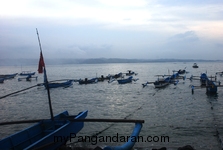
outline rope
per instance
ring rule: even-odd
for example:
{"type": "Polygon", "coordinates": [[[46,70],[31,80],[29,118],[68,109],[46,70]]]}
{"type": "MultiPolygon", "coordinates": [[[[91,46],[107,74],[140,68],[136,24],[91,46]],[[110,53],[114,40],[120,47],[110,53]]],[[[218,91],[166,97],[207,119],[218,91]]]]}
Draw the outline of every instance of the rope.
{"type": "Polygon", "coordinates": [[[32,86],[18,91],[8,94],[4,96],[0,97],[0,99],[2,99],[6,97],[10,96],[17,93],[28,90],[29,89],[33,88],[40,85],[41,84],[37,84],[37,85],[32,86]]]}
{"type": "MultiPolygon", "coordinates": [[[[28,90],[29,89],[39,86],[41,86],[45,83],[40,83],[38,84],[27,88],[11,93],[4,96],[0,97],[0,99],[2,99],[17,93],[28,90]]],[[[71,80],[75,82],[76,82],[80,81],[76,79],[61,79],[59,80],[54,80],[47,82],[49,83],[53,82],[58,81],[71,80]]],[[[64,88],[70,87],[68,86],[64,88]]]]}

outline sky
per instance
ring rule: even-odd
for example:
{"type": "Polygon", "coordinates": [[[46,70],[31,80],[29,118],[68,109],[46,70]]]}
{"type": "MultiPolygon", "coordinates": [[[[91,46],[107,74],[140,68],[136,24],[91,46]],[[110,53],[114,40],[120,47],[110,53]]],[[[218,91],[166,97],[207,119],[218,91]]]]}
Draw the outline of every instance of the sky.
{"type": "Polygon", "coordinates": [[[22,58],[26,59],[33,58],[39,58],[40,49],[36,32],[36,27],[38,30],[43,52],[44,58],[114,58],[141,59],[193,59],[216,60],[223,60],[223,0],[46,0],[0,0],[0,59],[7,59],[22,58]]]}

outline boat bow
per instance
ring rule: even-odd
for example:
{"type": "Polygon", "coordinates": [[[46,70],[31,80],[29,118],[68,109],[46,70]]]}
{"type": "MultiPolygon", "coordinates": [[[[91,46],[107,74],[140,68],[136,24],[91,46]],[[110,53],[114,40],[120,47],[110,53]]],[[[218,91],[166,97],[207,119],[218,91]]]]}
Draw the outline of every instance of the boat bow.
{"type": "Polygon", "coordinates": [[[112,147],[108,146],[103,149],[105,150],[128,150],[132,149],[134,145],[137,141],[138,137],[142,127],[142,123],[135,123],[135,126],[133,131],[130,137],[126,143],[120,146],[116,146],[112,147]]]}

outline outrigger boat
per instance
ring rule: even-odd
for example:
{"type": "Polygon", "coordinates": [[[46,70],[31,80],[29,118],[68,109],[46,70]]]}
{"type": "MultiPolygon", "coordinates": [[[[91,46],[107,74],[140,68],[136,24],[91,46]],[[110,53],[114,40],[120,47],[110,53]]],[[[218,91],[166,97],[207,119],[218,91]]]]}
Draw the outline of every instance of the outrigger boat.
{"type": "Polygon", "coordinates": [[[114,75],[110,75],[110,73],[106,78],[108,79],[108,83],[111,83],[115,81],[119,78],[124,78],[123,74],[121,72],[119,73],[114,75]]]}
{"type": "Polygon", "coordinates": [[[35,72],[27,71],[23,71],[18,75],[23,76],[25,76],[32,75],[30,76],[35,75],[35,72]]]}
{"type": "Polygon", "coordinates": [[[192,81],[193,80],[200,80],[201,84],[202,85],[206,85],[207,81],[208,80],[210,80],[207,78],[213,79],[211,78],[215,78],[215,82],[217,79],[217,77],[215,76],[207,76],[207,74],[205,73],[203,73],[199,76],[193,76],[192,74],[190,78],[188,78],[192,81]],[[194,77],[195,77],[195,78],[194,79],[194,77]],[[197,78],[198,77],[200,78],[197,78]]]}
{"type": "MultiPolygon", "coordinates": [[[[49,88],[53,88],[66,87],[64,88],[69,87],[72,85],[73,85],[73,80],[68,80],[64,82],[49,82],[48,84],[49,88]]],[[[44,84],[45,87],[48,85],[44,84]]]]}
{"type": "Polygon", "coordinates": [[[123,84],[130,83],[133,81],[137,82],[136,81],[140,79],[136,78],[138,79],[135,79],[131,76],[129,77],[125,79],[124,80],[124,76],[122,79],[117,80],[119,84],[123,84]]]}
{"type": "Polygon", "coordinates": [[[202,73],[199,79],[195,78],[192,77],[199,77],[197,76],[192,76],[188,79],[192,80],[190,81],[195,80],[200,80],[201,84],[202,85],[198,86],[190,85],[192,90],[192,93],[194,93],[194,89],[197,88],[206,88],[206,93],[212,94],[216,94],[217,93],[217,89],[218,87],[222,87],[221,82],[219,81],[220,82],[216,82],[216,76],[215,77],[211,76],[208,77],[206,73],[202,73]],[[212,78],[215,78],[214,82],[212,79],[212,78]],[[218,85],[216,84],[218,83],[218,85]]]}
{"type": "Polygon", "coordinates": [[[16,133],[10,136],[0,140],[0,149],[8,149],[21,150],[19,149],[28,150],[34,149],[49,150],[54,150],[59,148],[63,145],[65,145],[68,140],[72,138],[72,135],[76,135],[84,126],[84,122],[118,122],[135,123],[134,129],[130,137],[126,143],[120,146],[111,147],[107,145],[103,150],[109,150],[118,149],[127,150],[132,149],[136,141],[135,138],[138,137],[142,127],[142,123],[144,123],[144,120],[136,120],[104,119],[85,119],[87,115],[88,110],[81,112],[75,116],[69,115],[67,111],[65,111],[53,117],[53,112],[51,102],[50,94],[46,72],[45,64],[43,59],[41,46],[38,31],[37,32],[40,48],[40,56],[38,73],[44,73],[45,78],[46,76],[45,82],[47,89],[49,105],[50,111],[51,119],[27,120],[7,122],[0,123],[0,125],[18,124],[25,123],[33,123],[38,122],[38,123],[26,129],[16,133]]]}
{"type": "Polygon", "coordinates": [[[184,69],[180,69],[177,71],[173,70],[173,72],[177,72],[179,74],[184,74],[189,72],[186,72],[186,66],[184,69]]]}
{"type": "Polygon", "coordinates": [[[157,88],[161,88],[166,86],[169,85],[171,80],[170,77],[165,78],[159,79],[158,77],[158,80],[157,80],[153,83],[156,89],[157,88]]]}
{"type": "Polygon", "coordinates": [[[197,64],[198,63],[194,63],[192,67],[195,68],[199,68],[197,64]]]}
{"type": "Polygon", "coordinates": [[[93,78],[89,80],[87,79],[89,78],[85,78],[85,80],[81,80],[80,78],[79,82],[78,80],[79,84],[88,84],[97,83],[98,81],[98,79],[97,78],[93,78]]]}
{"type": "Polygon", "coordinates": [[[15,77],[18,73],[13,73],[15,74],[10,74],[0,75],[0,78],[4,78],[6,80],[7,79],[11,79],[15,77]]]}
{"type": "Polygon", "coordinates": [[[4,83],[4,80],[6,80],[14,78],[18,73],[13,73],[15,74],[8,74],[0,75],[0,83],[4,83]]]}
{"type": "Polygon", "coordinates": [[[127,77],[128,76],[137,75],[139,73],[136,73],[130,70],[129,69],[127,73],[125,73],[127,77]]]}
{"type": "Polygon", "coordinates": [[[36,77],[29,75],[26,77],[22,78],[18,78],[18,81],[23,81],[21,80],[26,79],[26,81],[31,81],[31,79],[36,79],[37,81],[38,76],[34,76],[36,77]]]}
{"type": "MultiPolygon", "coordinates": [[[[55,141],[55,137],[65,137],[69,138],[71,132],[75,134],[79,132],[83,127],[84,125],[83,121],[81,122],[75,122],[71,120],[84,119],[87,115],[87,111],[81,112],[76,116],[70,116],[67,111],[65,111],[58,115],[57,115],[51,119],[41,120],[19,121],[14,123],[20,124],[18,123],[30,123],[39,121],[38,123],[28,128],[14,134],[1,140],[0,143],[0,147],[2,150],[5,149],[12,149],[17,150],[24,149],[22,150],[40,149],[51,150],[56,149],[61,146],[65,144],[67,140],[55,141]]],[[[13,122],[10,123],[13,124],[13,122]]],[[[5,124],[0,124],[3,125],[5,124]]]]}
{"type": "Polygon", "coordinates": [[[122,77],[122,73],[121,72],[119,73],[114,75],[110,75],[110,74],[105,78],[107,79],[116,78],[114,79],[121,78],[122,77]]]}
{"type": "Polygon", "coordinates": [[[117,80],[119,84],[122,84],[131,83],[133,79],[133,77],[131,76],[125,79],[121,79],[117,80]]]}
{"type": "Polygon", "coordinates": [[[221,77],[223,75],[223,71],[221,72],[216,72],[216,76],[218,73],[221,77]]]}
{"type": "Polygon", "coordinates": [[[177,85],[179,81],[180,80],[175,80],[177,79],[181,79],[185,80],[185,76],[183,77],[178,75],[180,74],[176,73],[172,74],[174,75],[155,75],[158,76],[158,79],[154,82],[147,82],[141,85],[144,87],[148,85],[149,84],[154,84],[155,88],[160,88],[165,87],[170,84],[172,84],[177,85]],[[160,79],[159,77],[162,76],[163,78],[160,79]],[[164,78],[165,76],[169,76],[165,78],[164,78]]]}
{"type": "Polygon", "coordinates": [[[0,78],[0,83],[4,83],[4,78],[0,78]]]}

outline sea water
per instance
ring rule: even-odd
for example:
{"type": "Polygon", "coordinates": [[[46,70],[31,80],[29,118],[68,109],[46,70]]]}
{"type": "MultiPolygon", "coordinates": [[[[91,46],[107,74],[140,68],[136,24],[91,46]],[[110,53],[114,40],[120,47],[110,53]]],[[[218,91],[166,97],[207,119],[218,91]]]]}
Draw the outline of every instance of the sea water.
{"type": "MultiPolygon", "coordinates": [[[[221,149],[221,144],[219,141],[223,134],[223,87],[219,87],[217,95],[206,95],[206,89],[195,89],[193,94],[192,94],[190,85],[200,85],[199,80],[180,80],[177,85],[170,85],[164,88],[156,89],[152,83],[143,88],[142,84],[148,81],[152,82],[158,79],[156,75],[171,75],[173,70],[186,69],[187,73],[186,76],[188,79],[191,75],[198,76],[202,73],[206,73],[210,76],[215,76],[215,72],[222,71],[222,63],[216,62],[202,62],[198,63],[199,68],[192,68],[193,63],[173,62],[169,63],[125,63],[103,64],[82,64],[46,66],[48,79],[49,81],[63,79],[80,79],[99,77],[102,75],[105,77],[109,74],[116,74],[120,72],[124,73],[131,70],[139,74],[132,78],[140,80],[127,84],[121,85],[116,82],[110,83],[106,81],[94,84],[80,85],[76,82],[72,87],[51,89],[50,91],[53,110],[54,115],[67,110],[71,116],[88,109],[88,118],[127,119],[132,119],[145,120],[140,135],[145,139],[136,143],[135,147],[153,147],[157,148],[164,147],[175,148],[187,145],[190,145],[197,149],[208,150],[212,149],[214,150],[221,149]],[[145,141],[149,137],[151,142],[145,141]],[[161,141],[162,137],[169,137],[165,139],[161,141]]],[[[49,106],[48,104],[47,93],[44,87],[39,86],[28,90],[0,99],[0,117],[1,122],[29,119],[45,119],[50,118],[49,106]]],[[[83,129],[78,135],[81,136],[91,136],[95,134],[102,137],[111,136],[130,136],[134,127],[134,123],[93,123],[86,122],[83,129]]],[[[35,79],[30,82],[25,81],[18,81],[19,75],[15,79],[7,80],[2,84],[0,84],[0,97],[35,85],[43,82],[43,74],[35,73],[38,77],[37,82],[35,79]]],[[[23,66],[23,70],[18,66],[1,66],[0,74],[20,73],[22,71],[36,71],[38,66],[23,66]]],[[[21,125],[14,125],[0,126],[0,138],[5,137],[26,127],[30,126],[30,124],[25,124],[21,125]]],[[[87,145],[95,146],[114,145],[121,145],[120,141],[113,141],[97,142],[89,141],[87,145]]],[[[78,143],[76,138],[72,140],[70,145],[83,145],[83,143],[78,143]]],[[[217,81],[223,82],[223,77],[217,75],[217,81]]]]}

